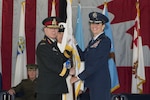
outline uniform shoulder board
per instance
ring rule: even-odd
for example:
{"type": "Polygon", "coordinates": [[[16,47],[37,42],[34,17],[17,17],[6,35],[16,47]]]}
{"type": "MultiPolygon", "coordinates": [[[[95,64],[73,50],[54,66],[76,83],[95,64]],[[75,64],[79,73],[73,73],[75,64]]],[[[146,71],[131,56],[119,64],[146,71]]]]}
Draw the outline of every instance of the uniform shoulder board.
{"type": "Polygon", "coordinates": [[[45,42],[41,42],[40,45],[45,45],[46,43],[45,42]]]}
{"type": "Polygon", "coordinates": [[[40,43],[40,45],[45,45],[46,43],[46,39],[43,39],[40,43]]]}
{"type": "Polygon", "coordinates": [[[45,38],[41,40],[44,42],[47,40],[45,38]]]}
{"type": "Polygon", "coordinates": [[[44,39],[43,37],[42,41],[46,41],[45,37],[44,39]]]}

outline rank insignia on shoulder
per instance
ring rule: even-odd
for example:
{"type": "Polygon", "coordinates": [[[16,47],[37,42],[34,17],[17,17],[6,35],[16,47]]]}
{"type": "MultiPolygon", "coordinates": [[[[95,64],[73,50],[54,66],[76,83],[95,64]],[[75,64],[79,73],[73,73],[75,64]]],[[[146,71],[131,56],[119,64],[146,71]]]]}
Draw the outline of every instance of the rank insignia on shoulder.
{"type": "Polygon", "coordinates": [[[45,37],[44,39],[41,40],[46,41],[45,37]]]}
{"type": "Polygon", "coordinates": [[[45,42],[41,42],[40,45],[45,45],[46,43],[45,42]]]}

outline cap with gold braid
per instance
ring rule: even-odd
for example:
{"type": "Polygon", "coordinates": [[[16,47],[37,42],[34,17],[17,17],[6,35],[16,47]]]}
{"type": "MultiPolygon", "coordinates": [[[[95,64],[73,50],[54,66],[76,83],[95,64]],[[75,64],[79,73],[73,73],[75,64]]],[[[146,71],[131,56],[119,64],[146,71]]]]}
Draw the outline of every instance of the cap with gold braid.
{"type": "Polygon", "coordinates": [[[60,20],[58,17],[47,17],[49,18],[45,18],[42,23],[45,27],[52,28],[59,28],[58,24],[60,20]]]}

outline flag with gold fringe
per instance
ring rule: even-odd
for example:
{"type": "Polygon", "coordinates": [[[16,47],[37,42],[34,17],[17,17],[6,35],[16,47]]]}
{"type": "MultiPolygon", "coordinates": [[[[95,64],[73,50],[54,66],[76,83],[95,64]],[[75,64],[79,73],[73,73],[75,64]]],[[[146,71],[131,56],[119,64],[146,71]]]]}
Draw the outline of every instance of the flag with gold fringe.
{"type": "Polygon", "coordinates": [[[18,44],[17,55],[16,65],[15,72],[14,81],[12,85],[15,86],[20,83],[22,79],[26,79],[27,77],[26,63],[27,64],[26,58],[27,60],[26,55],[26,45],[25,30],[25,2],[22,2],[21,6],[20,21],[19,36],[18,44]]]}
{"type": "MultiPolygon", "coordinates": [[[[76,45],[74,42],[73,32],[72,23],[72,0],[67,0],[67,12],[66,10],[67,14],[66,27],[64,34],[66,36],[62,37],[68,39],[64,41],[66,42],[65,50],[66,48],[67,50],[72,52],[73,68],[74,66],[76,70],[76,74],[77,76],[80,68],[81,63],[79,55],[77,50],[76,45]]],[[[68,84],[69,93],[68,93],[64,95],[63,96],[63,100],[76,100],[78,95],[79,91],[80,90],[83,83],[84,82],[80,81],[76,83],[72,85],[73,84],[68,84]]],[[[70,83],[70,80],[69,81],[70,83]]]]}
{"type": "MultiPolygon", "coordinates": [[[[78,45],[82,50],[83,52],[85,48],[84,47],[84,39],[83,34],[82,19],[81,6],[80,1],[77,8],[77,17],[76,22],[75,37],[76,41],[78,44],[78,45]]],[[[82,90],[84,90],[84,86],[83,82],[79,81],[80,82],[76,82],[75,85],[76,97],[80,90],[84,91],[82,90]]],[[[77,74],[76,75],[80,73],[84,70],[85,66],[84,65],[84,61],[80,61],[80,66],[76,67],[76,72],[77,74]]]]}
{"type": "MultiPolygon", "coordinates": [[[[109,21],[109,22],[105,24],[105,29],[104,30],[105,34],[109,37],[111,41],[111,45],[110,58],[108,62],[109,66],[110,75],[111,79],[111,92],[112,92],[119,88],[120,86],[119,81],[118,74],[115,62],[115,52],[114,45],[113,36],[110,23],[110,18],[109,21]]],[[[107,7],[107,2],[105,2],[104,5],[103,14],[107,16],[109,18],[108,12],[107,7]]]]}
{"type": "Polygon", "coordinates": [[[137,15],[135,21],[134,31],[133,44],[133,62],[132,66],[133,64],[132,71],[132,86],[131,90],[132,88],[131,92],[134,93],[143,93],[143,84],[145,81],[145,68],[144,63],[143,50],[142,43],[142,39],[140,35],[140,12],[139,5],[139,1],[137,0],[136,7],[137,11],[137,15]]]}

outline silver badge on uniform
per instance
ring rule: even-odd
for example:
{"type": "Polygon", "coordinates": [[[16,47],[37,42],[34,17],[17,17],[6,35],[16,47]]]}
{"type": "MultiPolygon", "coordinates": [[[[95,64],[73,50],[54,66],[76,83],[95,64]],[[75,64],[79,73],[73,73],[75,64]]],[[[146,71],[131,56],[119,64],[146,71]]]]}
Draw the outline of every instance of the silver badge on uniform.
{"type": "Polygon", "coordinates": [[[54,47],[51,49],[54,51],[59,51],[54,47]]]}
{"type": "Polygon", "coordinates": [[[100,40],[96,41],[93,45],[89,46],[92,48],[96,48],[100,42],[102,40],[100,40]]]}
{"type": "Polygon", "coordinates": [[[97,13],[95,11],[93,14],[93,18],[97,18],[97,13]]]}

